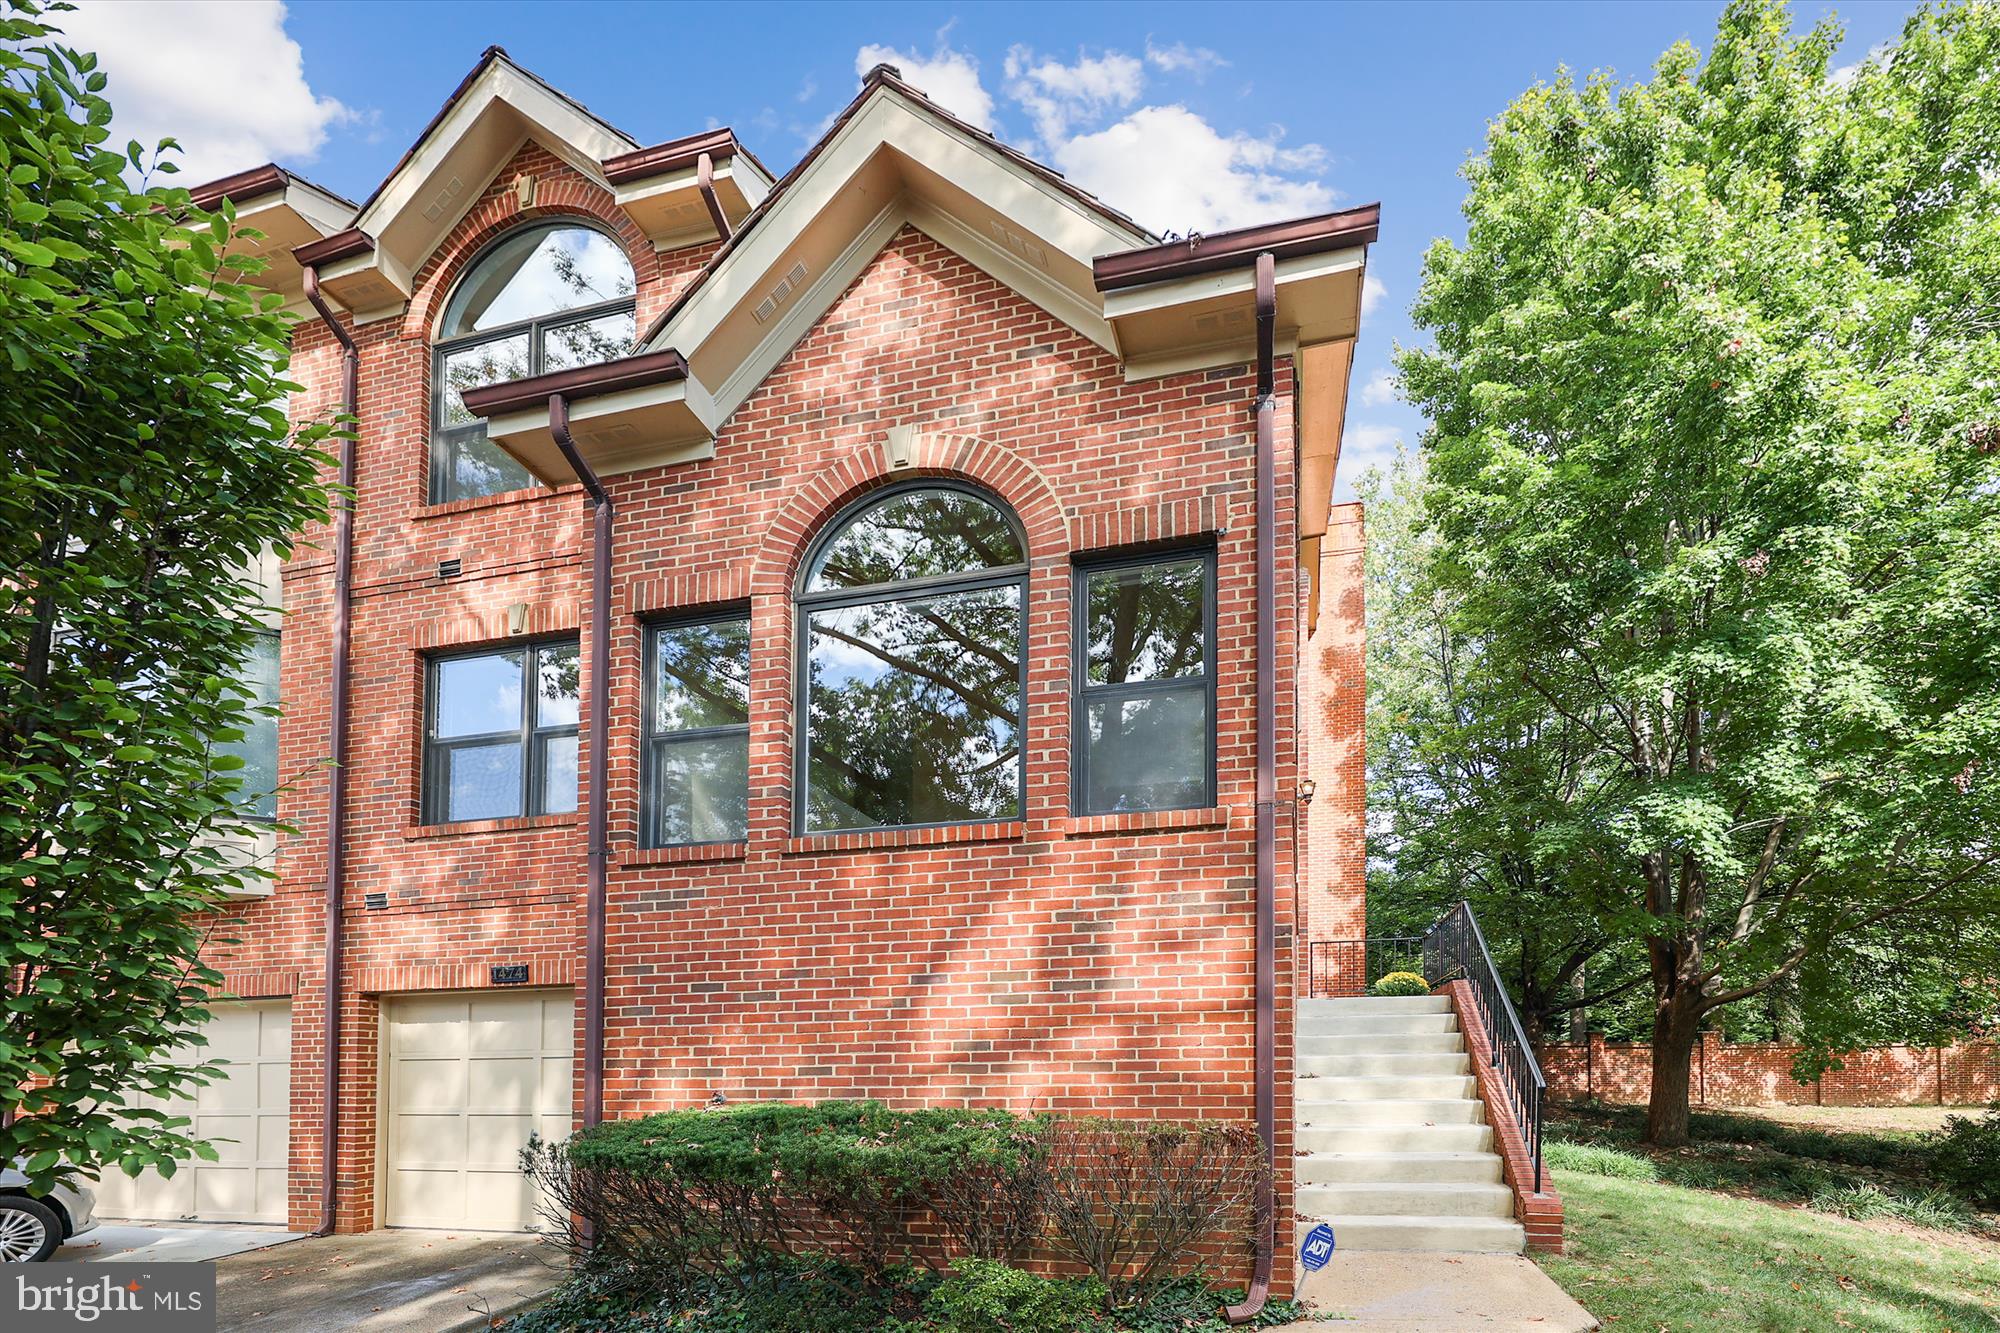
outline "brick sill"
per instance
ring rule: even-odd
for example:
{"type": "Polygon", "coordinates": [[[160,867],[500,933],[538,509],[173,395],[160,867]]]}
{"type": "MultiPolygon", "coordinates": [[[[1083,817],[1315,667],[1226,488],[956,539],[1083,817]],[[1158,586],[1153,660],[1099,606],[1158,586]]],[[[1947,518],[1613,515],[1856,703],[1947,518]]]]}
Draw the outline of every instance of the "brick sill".
{"type": "Polygon", "coordinates": [[[1062,832],[1069,837],[1085,837],[1218,828],[1227,828],[1231,822],[1231,807],[1220,806],[1204,808],[1161,811],[1133,812],[1068,817],[1062,821],[1062,832]]]}
{"type": "Polygon", "coordinates": [[[963,824],[909,829],[883,829],[841,833],[816,834],[786,839],[782,848],[785,855],[803,855],[899,848],[917,848],[959,843],[1018,841],[1025,837],[1025,822],[1017,821],[963,824]]]}
{"type": "Polygon", "coordinates": [[[583,821],[580,813],[566,813],[411,826],[405,829],[403,835],[406,840],[419,840],[481,834],[502,833],[577,826],[583,821]]]}
{"type": "Polygon", "coordinates": [[[747,857],[747,841],[715,843],[683,845],[635,850],[621,854],[618,863],[621,868],[627,868],[738,860],[747,857]]]}
{"type": "Polygon", "coordinates": [[[411,509],[408,516],[411,521],[421,521],[488,509],[582,494],[583,487],[573,483],[553,487],[532,487],[436,504],[421,505],[411,509]]]}

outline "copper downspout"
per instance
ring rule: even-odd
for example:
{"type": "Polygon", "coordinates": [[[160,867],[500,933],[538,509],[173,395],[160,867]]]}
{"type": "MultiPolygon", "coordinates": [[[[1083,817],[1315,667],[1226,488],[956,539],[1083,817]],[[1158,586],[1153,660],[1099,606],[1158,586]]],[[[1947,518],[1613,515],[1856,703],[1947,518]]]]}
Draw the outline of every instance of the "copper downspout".
{"type": "Polygon", "coordinates": [[[705,152],[699,155],[697,162],[697,186],[721,241],[728,242],[732,232],[727,216],[721,205],[713,185],[713,162],[710,154],[705,152]]]}
{"type": "Polygon", "coordinates": [[[1260,1313],[1268,1298],[1275,1252],[1275,922],[1276,708],[1275,385],[1275,259],[1269,251],[1257,255],[1255,272],[1257,337],[1256,466],[1256,598],[1255,605],[1256,807],[1255,1038],[1256,1116],[1266,1164],[1256,1197],[1256,1256],[1251,1285],[1244,1302],[1224,1311],[1231,1324],[1245,1323],[1260,1313]]]}
{"type": "MultiPolygon", "coordinates": [[[[314,1235],[335,1230],[338,1176],[337,1166],[343,940],[341,914],[344,884],[344,811],[347,771],[347,712],[349,695],[354,492],[358,419],[342,439],[339,457],[339,484],[342,490],[334,511],[334,570],[332,624],[332,674],[329,721],[332,766],[328,789],[323,1003],[324,1007],[321,1149],[321,1218],[314,1235]]],[[[316,268],[304,268],[304,294],[342,347],[342,414],[357,417],[359,356],[357,345],[321,295],[316,268]]]]}
{"type": "Polygon", "coordinates": [[[608,737],[610,645],[610,579],[614,509],[599,478],[582,457],[570,431],[567,399],[559,392],[548,399],[549,429],[561,452],[589,494],[593,508],[590,677],[592,697],[589,746],[590,776],[587,803],[587,862],[583,1123],[586,1128],[602,1120],[603,1105],[608,787],[608,737]]]}

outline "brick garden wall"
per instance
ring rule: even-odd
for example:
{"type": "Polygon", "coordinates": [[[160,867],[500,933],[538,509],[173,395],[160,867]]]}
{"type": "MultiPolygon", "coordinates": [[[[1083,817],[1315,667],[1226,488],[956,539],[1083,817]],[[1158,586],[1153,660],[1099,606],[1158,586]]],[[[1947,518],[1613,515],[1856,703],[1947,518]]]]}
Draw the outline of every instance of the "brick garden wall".
{"type": "MultiPolygon", "coordinates": [[[[2000,1044],[1986,1039],[1943,1048],[1896,1046],[1867,1049],[1844,1056],[1840,1070],[1829,1070],[1821,1080],[1800,1084],[1790,1071],[1799,1047],[1773,1043],[1730,1043],[1708,1032],[1696,1051],[1691,1071],[1691,1098],[1698,1106],[1816,1105],[1841,1106],[1974,1105],[2000,1100],[2000,1044]]],[[[1593,1033],[1587,1045],[1546,1045],[1537,1051],[1553,1100],[1595,1099],[1617,1103],[1644,1104],[1650,1091],[1651,1051],[1645,1043],[1609,1043],[1593,1033]]]]}
{"type": "MultiPolygon", "coordinates": [[[[382,993],[483,985],[487,963],[529,963],[535,985],[581,976],[582,816],[419,826],[423,653],[503,640],[507,606],[528,603],[533,631],[613,635],[606,1111],[620,1117],[708,1099],[876,1097],[900,1104],[971,1103],[1131,1115],[1249,1119],[1253,1114],[1253,368],[1246,366],[1127,384],[1119,361],[921,233],[902,231],[723,428],[712,460],[608,479],[619,517],[611,623],[587,623],[587,511],[575,487],[426,505],[431,319],[472,252],[521,217],[513,177],[537,176],[535,215],[583,213],[612,226],[636,261],[641,326],[683,285],[706,252],[656,257],[603,193],[530,144],[438,251],[406,316],[356,329],[362,356],[342,1059],[341,1228],[367,1229],[376,1214],[376,1051],[382,993]],[[1026,804],[1022,820],[969,828],[792,838],[792,573],[812,536],[851,497],[912,474],[969,478],[1013,506],[1029,536],[1026,804]],[[1070,560],[1085,551],[1209,541],[1218,557],[1218,805],[1202,812],[1072,819],[1069,812],[1070,560]],[[638,848],[640,671],[644,622],[667,613],[747,603],[752,620],[751,827],[742,845],[649,851],[638,848]],[[896,425],[917,429],[916,463],[891,474],[883,440],[896,425]],[[463,576],[440,582],[437,561],[459,558],[463,576]]],[[[330,552],[323,533],[309,533],[287,568],[282,765],[299,780],[281,799],[281,819],[302,831],[283,841],[276,893],[237,910],[213,956],[235,978],[294,978],[292,1225],[310,1223],[317,1207],[325,809],[330,552]]],[[[1279,1199],[1289,1200],[1295,752],[1299,635],[1292,513],[1292,377],[1280,366],[1279,459],[1279,1199]]],[[[1314,685],[1308,726],[1359,729],[1358,513],[1332,534],[1311,673],[1343,673],[1337,686],[1314,685]]],[[[1317,802],[1346,871],[1314,851],[1307,872],[1359,910],[1359,738],[1316,753],[1317,802]]],[[[296,339],[297,417],[334,410],[339,356],[330,335],[311,324],[296,339]]]]}

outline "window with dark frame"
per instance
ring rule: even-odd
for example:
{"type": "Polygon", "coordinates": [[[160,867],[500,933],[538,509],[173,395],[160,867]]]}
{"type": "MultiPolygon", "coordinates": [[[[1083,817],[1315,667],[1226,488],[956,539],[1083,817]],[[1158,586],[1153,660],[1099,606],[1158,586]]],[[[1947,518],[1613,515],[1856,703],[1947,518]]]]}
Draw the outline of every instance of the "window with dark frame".
{"type": "Polygon", "coordinates": [[[749,691],[750,634],[747,610],[652,625],[647,634],[647,686],[643,789],[645,843],[650,847],[737,842],[747,837],[748,809],[749,691]]]}
{"type": "Polygon", "coordinates": [[[577,808],[579,642],[573,639],[432,657],[427,661],[423,821],[432,824],[572,812],[577,808]]]}
{"type": "Polygon", "coordinates": [[[1024,805],[1026,543],[1015,518],[996,501],[969,487],[929,481],[872,494],[839,516],[810,553],[796,591],[799,729],[794,826],[801,833],[1019,819],[1024,805]]]}
{"type": "Polygon", "coordinates": [[[465,410],[461,396],[466,389],[614,359],[629,354],[635,339],[635,282],[631,264],[616,241],[597,229],[571,221],[537,223],[505,235],[479,256],[453,292],[434,347],[430,502],[439,503],[531,487],[537,482],[517,461],[486,439],[486,423],[465,410]]]}
{"type": "Polygon", "coordinates": [[[1199,551],[1081,563],[1076,567],[1074,652],[1073,809],[1083,815],[1209,807],[1215,802],[1214,552],[1199,551]]]}

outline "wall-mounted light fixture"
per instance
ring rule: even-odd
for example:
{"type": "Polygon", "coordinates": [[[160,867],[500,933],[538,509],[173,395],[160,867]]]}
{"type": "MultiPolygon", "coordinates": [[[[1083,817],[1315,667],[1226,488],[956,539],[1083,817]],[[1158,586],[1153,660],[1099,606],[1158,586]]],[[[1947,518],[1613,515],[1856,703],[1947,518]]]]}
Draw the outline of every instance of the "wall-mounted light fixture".
{"type": "Polygon", "coordinates": [[[1316,793],[1316,781],[1311,778],[1307,778],[1299,783],[1297,790],[1298,800],[1301,805],[1310,805],[1316,793]]]}

